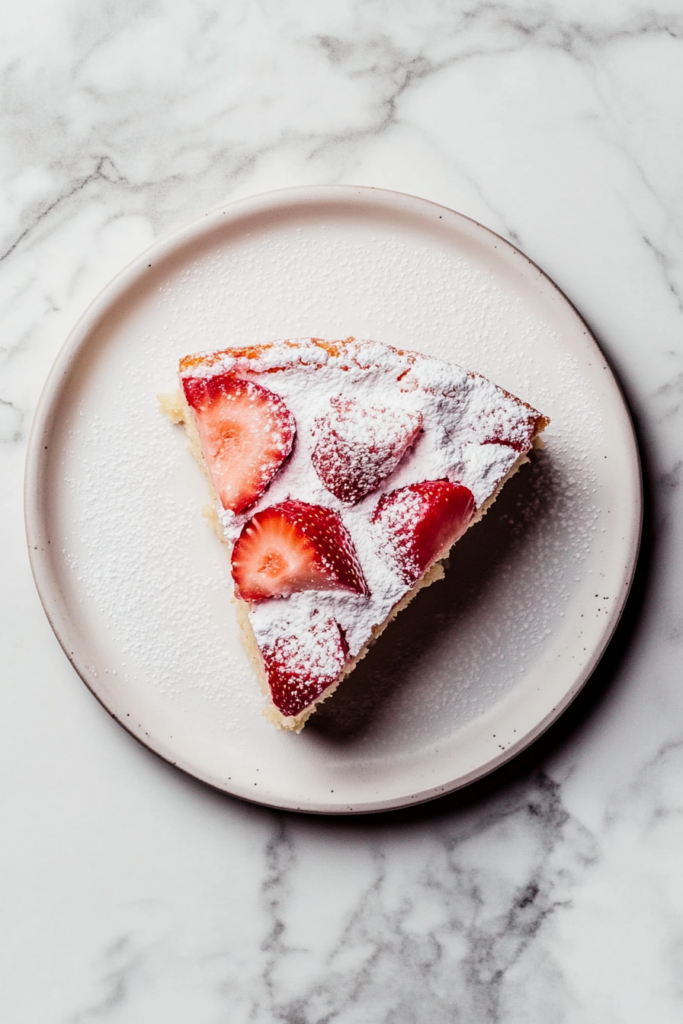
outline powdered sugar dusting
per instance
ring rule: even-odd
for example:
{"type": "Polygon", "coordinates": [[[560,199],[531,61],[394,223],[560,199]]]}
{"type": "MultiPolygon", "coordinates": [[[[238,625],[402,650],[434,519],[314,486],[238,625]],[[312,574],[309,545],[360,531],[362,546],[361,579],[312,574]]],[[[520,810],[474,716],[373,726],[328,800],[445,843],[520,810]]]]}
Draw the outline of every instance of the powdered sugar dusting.
{"type": "MultiPolygon", "coordinates": [[[[329,507],[337,511],[352,538],[371,593],[368,597],[321,591],[295,602],[295,596],[254,604],[248,613],[260,647],[271,645],[282,634],[282,620],[298,615],[294,637],[310,632],[310,616],[316,608],[340,624],[351,656],[357,655],[399,600],[411,589],[396,561],[386,557],[371,518],[380,497],[392,490],[423,481],[445,479],[469,487],[478,506],[486,500],[519,456],[518,448],[529,448],[539,414],[482,376],[468,373],[457,366],[413,352],[402,352],[377,341],[320,342],[315,339],[281,340],[244,354],[239,350],[211,353],[183,373],[197,377],[228,373],[257,380],[284,401],[297,424],[297,441],[292,456],[254,506],[238,516],[219,515],[228,541],[234,541],[251,514],[289,498],[329,507]],[[411,449],[404,447],[390,470],[363,499],[352,505],[327,489],[315,468],[322,430],[333,429],[345,442],[369,436],[380,445],[396,439],[397,431],[412,439],[419,424],[422,430],[411,449]]],[[[310,647],[312,639],[297,641],[310,647]]]]}

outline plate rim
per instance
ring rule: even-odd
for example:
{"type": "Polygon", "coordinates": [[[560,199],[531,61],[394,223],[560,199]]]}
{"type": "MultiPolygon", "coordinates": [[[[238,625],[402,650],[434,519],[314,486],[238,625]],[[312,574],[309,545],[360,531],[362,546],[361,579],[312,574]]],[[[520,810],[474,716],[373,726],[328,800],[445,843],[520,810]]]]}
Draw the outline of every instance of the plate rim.
{"type": "Polygon", "coordinates": [[[411,807],[465,788],[500,768],[530,746],[558,720],[590,679],[611,641],[626,605],[637,567],[643,524],[643,481],[641,460],[634,425],[621,384],[592,331],[573,303],[549,275],[514,244],[471,217],[429,199],[402,192],[365,185],[325,184],[296,186],[259,193],[216,206],[158,239],[122,268],[91,301],[71,329],[53,361],[37,403],[27,443],[24,484],[24,518],[30,566],[38,594],[49,623],[65,655],[86,687],[112,718],[148,750],[168,764],[215,789],[254,804],[282,810],[325,815],[368,814],[411,807]],[[170,759],[108,706],[89,678],[88,668],[71,648],[68,635],[69,614],[52,574],[48,555],[49,537],[42,510],[41,491],[45,484],[51,447],[44,443],[51,432],[51,423],[73,366],[97,325],[147,270],[182,247],[225,224],[286,207],[314,205],[325,203],[368,204],[374,202],[385,207],[411,209],[421,215],[432,213],[435,221],[447,219],[466,223],[474,233],[481,232],[502,249],[501,255],[522,263],[522,273],[532,271],[569,310],[601,359],[601,369],[613,386],[625,429],[622,436],[634,485],[634,503],[621,598],[613,606],[606,628],[571,687],[546,715],[513,744],[478,767],[448,783],[428,787],[408,796],[343,805],[257,797],[238,785],[230,786],[170,759]]]}

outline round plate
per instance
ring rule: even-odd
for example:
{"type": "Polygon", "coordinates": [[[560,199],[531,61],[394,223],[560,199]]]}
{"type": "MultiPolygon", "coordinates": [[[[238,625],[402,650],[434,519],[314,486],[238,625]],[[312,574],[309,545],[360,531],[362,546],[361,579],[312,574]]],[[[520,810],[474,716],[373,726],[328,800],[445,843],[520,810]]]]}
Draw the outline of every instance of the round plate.
{"type": "Polygon", "coordinates": [[[406,806],[464,786],[490,772],[534,740],[567,706],[591,673],[617,624],[634,571],[640,532],[641,492],[638,456],[628,412],[604,356],[569,302],[534,264],[498,236],[463,216],[419,198],[369,188],[326,186],[273,192],[215,210],[153,247],[120,274],[90,307],[62,349],[44,389],[30,441],[26,482],[26,519],[31,561],[40,596],[59,641],[83,680],[112,715],[147,747],[192,775],[237,796],[277,807],[327,813],[354,813],[406,806]],[[228,554],[199,514],[207,499],[204,478],[184,445],[183,432],[157,412],[156,393],[174,389],[178,358],[194,351],[294,337],[342,338],[351,335],[422,351],[476,369],[552,418],[545,445],[507,486],[490,513],[457,544],[446,580],[425,591],[389,628],[361,665],[298,735],[278,733],[260,714],[263,701],[240,640],[230,595],[228,554]]]}

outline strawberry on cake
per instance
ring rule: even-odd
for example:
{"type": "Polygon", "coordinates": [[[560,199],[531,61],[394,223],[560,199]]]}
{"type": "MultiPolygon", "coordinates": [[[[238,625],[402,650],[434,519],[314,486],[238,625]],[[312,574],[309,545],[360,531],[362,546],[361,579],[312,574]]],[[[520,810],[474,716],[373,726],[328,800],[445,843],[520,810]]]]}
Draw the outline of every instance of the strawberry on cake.
{"type": "Polygon", "coordinates": [[[309,716],[367,652],[369,646],[419,590],[443,576],[442,562],[457,539],[484,514],[507,479],[518,469],[549,420],[487,379],[447,362],[380,343],[353,339],[335,342],[306,338],[187,356],[179,364],[180,394],[161,398],[162,408],[177,422],[183,421],[195,454],[209,480],[218,535],[230,545],[235,595],[247,645],[269,703],[263,714],[279,728],[300,732],[309,716]]]}

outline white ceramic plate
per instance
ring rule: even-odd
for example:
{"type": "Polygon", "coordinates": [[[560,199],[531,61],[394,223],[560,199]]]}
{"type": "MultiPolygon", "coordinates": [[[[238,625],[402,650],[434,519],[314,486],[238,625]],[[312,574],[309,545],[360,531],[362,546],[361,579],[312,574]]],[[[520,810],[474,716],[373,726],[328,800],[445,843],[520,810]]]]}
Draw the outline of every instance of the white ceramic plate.
{"type": "Polygon", "coordinates": [[[639,541],[641,494],[638,456],[628,412],[602,353],[569,302],[534,264],[498,236],[457,213],[415,197],[372,189],[330,186],[272,192],[216,210],[151,248],[117,277],[87,311],[56,360],[36,415],[27,465],[26,520],[33,569],[43,604],[64,650],[89,688],[116,719],[155,753],[215,787],[270,806],[328,813],[360,812],[405,806],[454,790],[490,772],[534,740],[566,707],[592,672],[617,623],[632,579],[639,541]],[[203,477],[184,446],[183,435],[157,412],[155,393],[173,389],[178,358],[189,352],[228,345],[308,336],[373,338],[448,359],[481,372],[552,417],[545,450],[508,485],[493,509],[459,544],[446,580],[429,589],[393,624],[355,673],[298,736],[277,732],[261,717],[262,698],[241,645],[230,599],[228,555],[199,514],[207,499],[203,477]]]}

